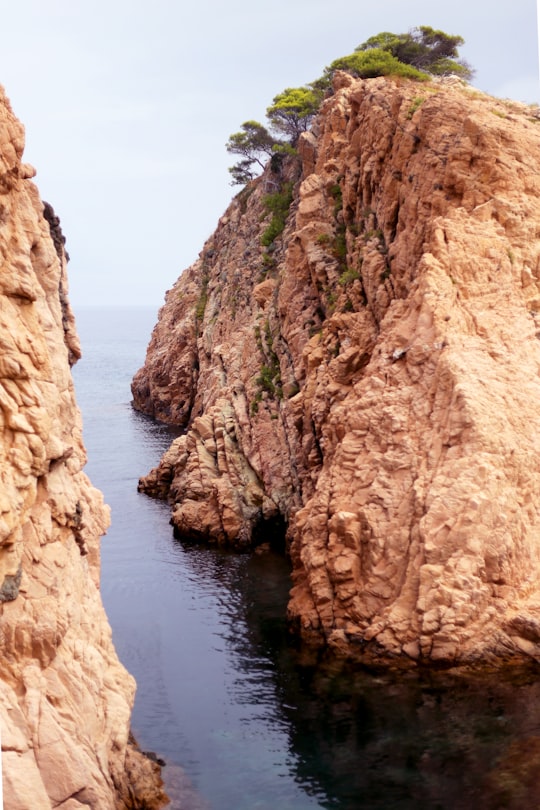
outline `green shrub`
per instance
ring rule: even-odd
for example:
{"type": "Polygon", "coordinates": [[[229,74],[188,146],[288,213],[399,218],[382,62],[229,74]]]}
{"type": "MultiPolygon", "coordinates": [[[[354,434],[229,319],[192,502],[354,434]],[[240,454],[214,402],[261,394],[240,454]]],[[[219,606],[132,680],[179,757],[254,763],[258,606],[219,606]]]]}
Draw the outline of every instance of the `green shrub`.
{"type": "Polygon", "coordinates": [[[262,330],[259,324],[255,325],[254,330],[256,345],[263,358],[263,364],[255,381],[259,389],[255,400],[261,401],[263,391],[268,393],[270,397],[280,399],[283,395],[281,376],[281,371],[278,357],[274,348],[271,328],[269,320],[266,318],[262,330]]]}
{"type": "Polygon", "coordinates": [[[388,75],[404,77],[420,81],[426,81],[430,78],[426,73],[400,61],[388,51],[376,47],[369,50],[355,52],[332,62],[329,69],[331,73],[337,70],[342,70],[364,79],[388,75]]]}
{"type": "Polygon", "coordinates": [[[286,182],[279,191],[266,196],[263,201],[266,213],[272,213],[271,221],[263,233],[261,239],[262,245],[268,247],[281,235],[285,227],[288,214],[293,197],[293,182],[286,182]]]}
{"type": "Polygon", "coordinates": [[[407,118],[410,120],[421,105],[425,99],[423,97],[417,96],[412,100],[411,104],[407,113],[407,118]]]}
{"type": "Polygon", "coordinates": [[[330,188],[330,194],[333,198],[335,202],[334,209],[333,213],[336,218],[338,214],[343,208],[342,190],[340,185],[341,184],[337,183],[330,188]]]}
{"type": "Polygon", "coordinates": [[[338,280],[338,282],[341,286],[345,286],[360,278],[358,270],[351,268],[346,268],[338,280]]]}
{"type": "Polygon", "coordinates": [[[382,32],[370,38],[355,49],[356,52],[367,52],[371,50],[380,50],[387,52],[402,63],[432,75],[456,75],[466,80],[470,80],[474,73],[470,65],[459,57],[458,48],[464,44],[464,39],[458,35],[452,35],[428,26],[418,26],[403,34],[396,34],[389,32],[382,32]]]}
{"type": "Polygon", "coordinates": [[[257,382],[263,391],[267,391],[268,393],[273,394],[275,390],[274,381],[274,373],[273,369],[269,366],[263,365],[260,370],[260,374],[258,378],[257,377],[257,382]]]}
{"type": "Polygon", "coordinates": [[[196,304],[195,311],[195,316],[198,322],[203,320],[208,298],[208,286],[209,278],[206,272],[203,276],[201,290],[196,304]]]}
{"type": "Polygon", "coordinates": [[[261,386],[261,390],[265,390],[273,397],[278,399],[282,398],[282,388],[281,371],[276,354],[271,359],[271,365],[262,367],[259,379],[263,378],[264,382],[261,386]]]}
{"type": "Polygon", "coordinates": [[[342,260],[346,258],[347,251],[346,234],[344,228],[336,234],[334,242],[333,251],[335,258],[342,260]]]}

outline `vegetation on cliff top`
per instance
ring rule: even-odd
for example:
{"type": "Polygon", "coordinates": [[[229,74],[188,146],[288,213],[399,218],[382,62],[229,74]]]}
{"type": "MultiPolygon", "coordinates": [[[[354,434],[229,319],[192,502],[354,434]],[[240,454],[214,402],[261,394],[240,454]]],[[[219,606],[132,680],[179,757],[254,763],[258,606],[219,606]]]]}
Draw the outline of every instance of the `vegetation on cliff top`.
{"type": "Polygon", "coordinates": [[[244,185],[254,178],[258,168],[262,169],[269,157],[294,149],[300,134],[308,129],[326,94],[331,91],[332,77],[336,71],[341,70],[360,78],[371,78],[384,75],[399,76],[419,81],[427,81],[431,76],[454,75],[469,81],[473,75],[473,70],[465,61],[459,58],[458,48],[464,44],[463,37],[456,35],[450,35],[427,26],[420,26],[402,34],[383,32],[370,38],[356,48],[354,53],[337,59],[328,66],[320,78],[302,87],[285,89],[275,97],[266,112],[270,129],[255,121],[247,121],[242,124],[240,131],[231,135],[226,145],[227,151],[242,158],[229,169],[232,176],[232,184],[244,185]]]}
{"type": "Polygon", "coordinates": [[[368,55],[374,51],[388,53],[400,62],[428,75],[456,75],[466,80],[470,80],[474,73],[470,65],[459,57],[458,48],[464,44],[463,37],[456,35],[449,35],[439,30],[433,29],[427,26],[420,26],[404,34],[396,35],[388,32],[384,32],[370,38],[364,43],[355,49],[355,53],[368,55]]]}

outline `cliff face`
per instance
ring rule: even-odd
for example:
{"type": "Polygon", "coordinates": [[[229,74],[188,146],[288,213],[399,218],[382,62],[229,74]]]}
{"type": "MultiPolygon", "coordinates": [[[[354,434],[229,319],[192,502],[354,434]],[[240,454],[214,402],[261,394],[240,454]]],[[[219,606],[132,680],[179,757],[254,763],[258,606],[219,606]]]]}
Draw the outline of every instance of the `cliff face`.
{"type": "Polygon", "coordinates": [[[2,738],[4,805],[11,810],[39,810],[89,808],[97,810],[162,806],[164,802],[159,773],[128,739],[134,683],[117,659],[99,592],[99,539],[108,525],[108,508],[82,471],[86,458],[69,366],[81,355],[67,296],[66,260],[58,221],[49,205],[44,206],[32,181],[33,169],[21,163],[24,141],[23,131],[0,88],[0,512],[0,723],[2,738]]]}
{"type": "Polygon", "coordinates": [[[186,426],[156,469],[140,481],[142,490],[171,500],[173,521],[180,533],[239,546],[257,542],[265,522],[285,524],[294,570],[289,616],[306,637],[322,639],[344,653],[366,659],[455,663],[540,657],[540,472],[539,451],[540,287],[540,125],[528,107],[496,100],[453,82],[418,85],[384,79],[361,81],[338,73],[334,95],[325,102],[312,131],[301,137],[299,166],[287,165],[280,177],[270,171],[236,197],[194,265],[185,271],[167,297],[151,340],[145,365],[132,382],[135,406],[157,418],[186,426]],[[286,229],[268,250],[261,247],[261,234],[270,222],[264,197],[288,180],[295,183],[286,229]]]}

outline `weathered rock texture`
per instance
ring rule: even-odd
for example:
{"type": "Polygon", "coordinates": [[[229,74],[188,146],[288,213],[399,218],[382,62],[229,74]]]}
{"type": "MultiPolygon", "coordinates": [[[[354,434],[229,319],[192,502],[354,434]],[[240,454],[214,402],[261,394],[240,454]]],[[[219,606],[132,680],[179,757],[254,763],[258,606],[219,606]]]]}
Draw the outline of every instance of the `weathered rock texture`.
{"type": "Polygon", "coordinates": [[[187,433],[174,441],[158,468],[141,481],[141,489],[171,500],[173,523],[181,533],[240,546],[253,542],[265,520],[284,520],[294,569],[289,615],[306,637],[321,638],[344,653],[372,660],[454,663],[540,658],[540,329],[540,124],[529,107],[497,100],[451,81],[420,85],[384,79],[360,81],[338,73],[334,95],[325,101],[312,131],[301,137],[299,166],[288,165],[280,177],[269,170],[234,200],[198,259],[169,292],[150,343],[146,363],[132,384],[136,407],[162,420],[184,425],[187,433]],[[261,232],[268,226],[263,197],[286,179],[296,182],[286,229],[267,252],[261,245],[261,232]]]}
{"type": "Polygon", "coordinates": [[[21,163],[24,141],[23,129],[0,88],[0,708],[2,744],[4,805],[7,810],[38,810],[90,808],[97,810],[158,807],[164,804],[158,767],[140,754],[128,735],[135,682],[118,662],[99,592],[99,538],[108,525],[108,508],[82,471],[86,458],[69,365],[81,355],[68,301],[63,243],[58,221],[49,205],[44,206],[32,181],[33,169],[21,163]]]}

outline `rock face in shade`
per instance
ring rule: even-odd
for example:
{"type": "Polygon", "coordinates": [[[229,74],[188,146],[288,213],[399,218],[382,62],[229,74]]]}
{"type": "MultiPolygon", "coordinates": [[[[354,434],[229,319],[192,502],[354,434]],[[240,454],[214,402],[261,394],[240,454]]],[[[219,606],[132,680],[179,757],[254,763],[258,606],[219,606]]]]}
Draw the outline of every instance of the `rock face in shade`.
{"type": "Polygon", "coordinates": [[[99,540],[110,518],[101,496],[82,471],[86,459],[70,368],[81,353],[67,296],[66,261],[59,223],[50,206],[43,204],[31,179],[35,171],[21,163],[24,133],[0,87],[0,641],[0,723],[2,742],[4,807],[14,810],[157,808],[165,804],[158,768],[139,752],[130,737],[130,718],[135,682],[118,661],[99,593],[99,540]]]}
{"type": "Polygon", "coordinates": [[[540,126],[534,109],[486,96],[455,81],[421,85],[381,78],[363,81],[338,73],[334,94],[325,101],[311,132],[300,138],[298,164],[289,163],[280,175],[268,171],[235,198],[194,265],[185,271],[167,297],[149,346],[146,362],[133,381],[134,406],[159,419],[186,426],[157,467],[141,481],[141,489],[171,501],[173,522],[182,534],[237,546],[256,544],[266,521],[285,523],[294,571],[289,613],[302,635],[367,661],[455,664],[540,658],[540,126]],[[270,222],[263,198],[286,180],[295,184],[286,228],[268,251],[261,246],[261,234],[270,222]]]}

